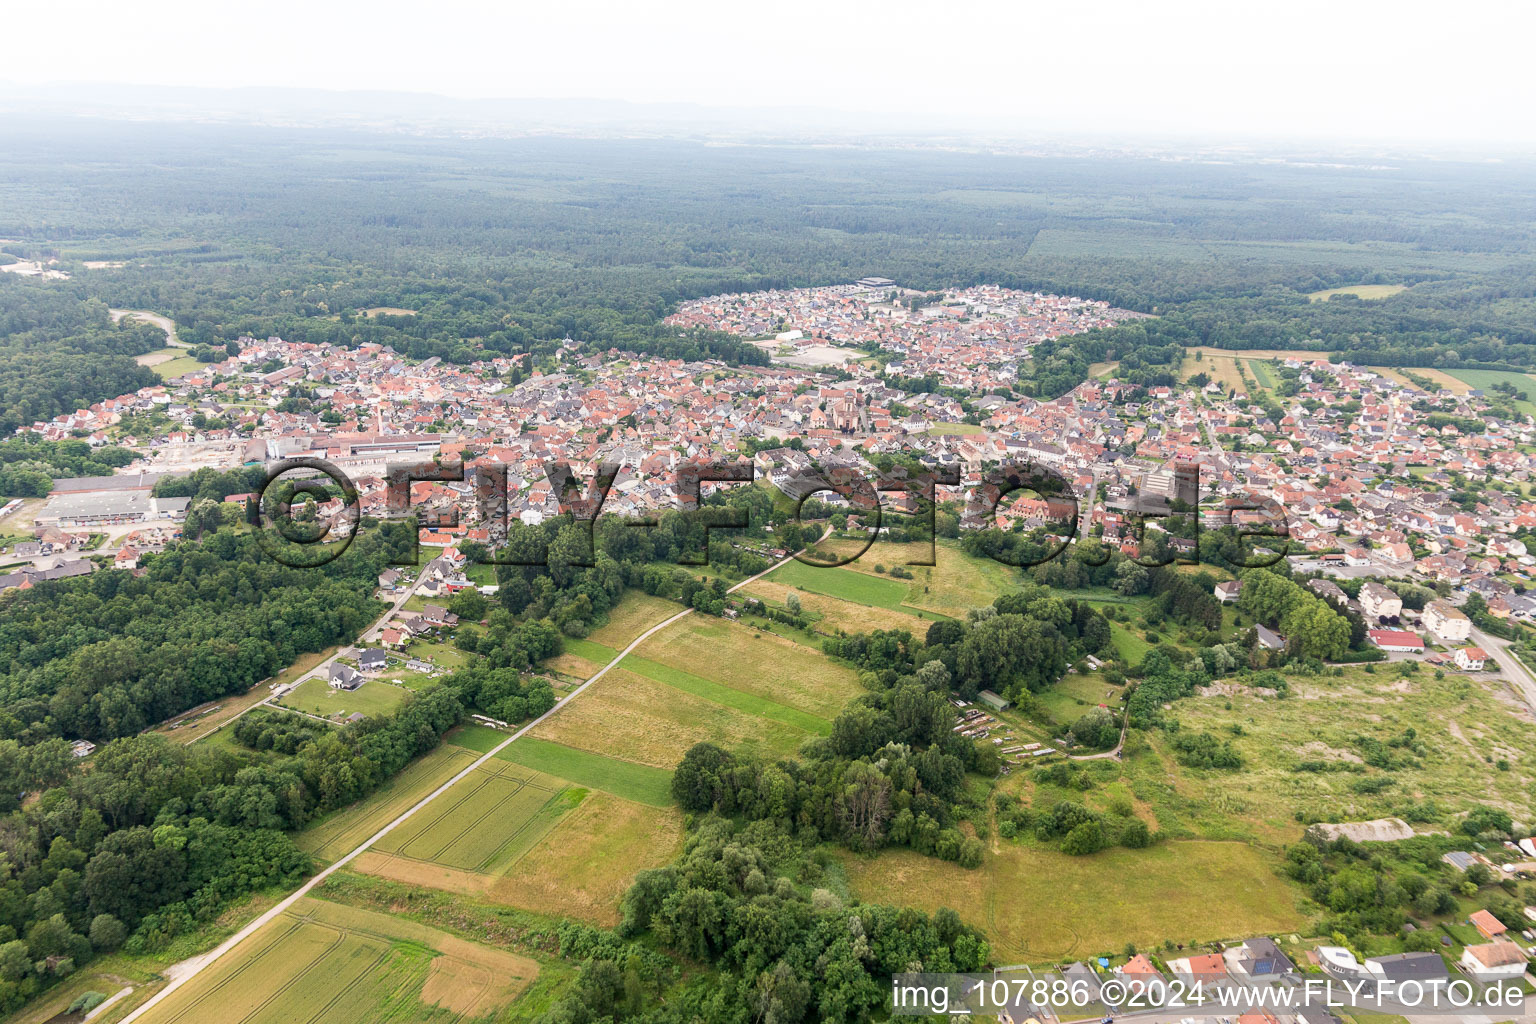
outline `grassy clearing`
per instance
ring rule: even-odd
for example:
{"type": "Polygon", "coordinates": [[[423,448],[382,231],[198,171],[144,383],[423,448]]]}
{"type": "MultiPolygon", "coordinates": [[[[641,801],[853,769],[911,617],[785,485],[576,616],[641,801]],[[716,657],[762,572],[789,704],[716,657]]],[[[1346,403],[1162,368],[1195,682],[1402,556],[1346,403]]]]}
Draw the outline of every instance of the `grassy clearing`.
{"type": "Polygon", "coordinates": [[[1492,389],[1495,384],[1504,383],[1510,384],[1528,397],[1513,403],[1516,409],[1525,414],[1536,416],[1536,403],[1529,401],[1530,397],[1536,397],[1536,378],[1528,374],[1503,371],[1471,370],[1457,370],[1445,371],[1450,376],[1466,384],[1471,388],[1493,394],[1492,389]]]}
{"type": "Polygon", "coordinates": [[[508,1007],[538,977],[539,964],[524,957],[472,943],[429,927],[364,909],[305,898],[250,939],[240,948],[171,996],[144,1019],[155,1024],[183,1024],[211,1020],[235,1024],[264,1024],[311,1019],[381,1022],[445,1022],[488,1017],[508,1007]]]}
{"type": "Polygon", "coordinates": [[[1244,693],[1186,700],[1176,707],[1183,729],[1205,729],[1230,739],[1244,759],[1244,769],[1213,775],[1183,768],[1165,751],[1159,733],[1152,736],[1156,755],[1134,759],[1140,787],[1159,807],[1160,821],[1202,834],[1247,835],[1274,842],[1291,841],[1301,828],[1291,816],[1299,809],[1332,821],[1366,820],[1396,814],[1406,804],[1435,803],[1444,819],[1419,828],[1448,827],[1454,814],[1480,803],[1504,809],[1519,821],[1530,821],[1536,810],[1536,721],[1510,697],[1497,677],[1450,675],[1438,680],[1428,671],[1404,676],[1392,664],[1380,664],[1373,674],[1353,666],[1341,677],[1292,677],[1292,696],[1282,700],[1244,693]],[[1364,763],[1373,742],[1386,743],[1412,728],[1423,753],[1390,747],[1391,771],[1364,763]],[[1323,770],[1300,771],[1299,763],[1324,764],[1323,770]],[[1231,726],[1240,726],[1243,735],[1233,736],[1231,726]]]}
{"type": "Polygon", "coordinates": [[[162,380],[168,380],[188,374],[205,368],[209,365],[187,355],[183,355],[156,363],[151,367],[162,380]]]}
{"type": "Polygon", "coordinates": [[[935,423],[926,433],[931,436],[963,436],[976,435],[985,433],[984,428],[978,425],[965,423],[935,423]]]}
{"type": "Polygon", "coordinates": [[[321,717],[345,717],[358,712],[370,718],[391,714],[406,698],[411,691],[390,683],[372,680],[363,683],[358,689],[350,691],[331,688],[326,680],[316,677],[305,681],[276,702],[281,706],[321,717]]]}
{"type": "MultiPolygon", "coordinates": [[[[1000,563],[968,557],[956,541],[940,539],[933,542],[919,541],[900,544],[877,540],[863,555],[846,567],[850,571],[866,574],[871,578],[905,586],[907,593],[902,603],[907,609],[952,618],[963,618],[970,609],[991,603],[998,595],[1017,588],[1018,572],[1000,563]],[[903,566],[912,573],[912,580],[898,581],[874,572],[875,565],[903,566]],[[932,560],[936,565],[909,564],[932,560]]],[[[834,540],[823,546],[845,557],[855,552],[862,542],[834,540]]],[[[807,567],[812,572],[829,571],[807,567]]]]}
{"type": "Polygon", "coordinates": [[[692,615],[649,639],[635,652],[647,659],[827,720],[835,717],[850,700],[861,692],[854,671],[807,647],[769,634],[758,635],[752,629],[726,620],[692,615]]]}
{"type": "MultiPolygon", "coordinates": [[[[475,755],[463,746],[444,744],[416,760],[384,786],[359,803],[335,812],[312,823],[295,837],[298,845],[321,861],[330,862],[351,851],[389,822],[473,762],[475,755]]],[[[500,737],[492,730],[484,730],[500,737]]]]}
{"type": "Polygon", "coordinates": [[[621,650],[648,629],[684,610],[682,604],[645,594],[638,590],[628,590],[615,608],[610,611],[608,623],[590,634],[589,639],[612,649],[621,650]]]}
{"type": "Polygon", "coordinates": [[[863,900],[912,906],[931,912],[946,905],[986,931],[997,961],[1037,963],[1111,953],[1131,941],[1146,948],[1168,939],[1184,943],[1293,930],[1304,922],[1295,905],[1298,893],[1274,873],[1268,854],[1242,843],[1168,842],[1141,851],[1116,848],[1086,857],[1073,857],[1023,841],[995,839],[979,870],[967,870],[951,863],[900,849],[869,858],[844,853],[843,861],[852,890],[863,900]]]}
{"type": "Polygon", "coordinates": [[[818,567],[791,560],[766,578],[773,582],[844,601],[892,610],[901,609],[907,597],[907,586],[901,581],[857,571],[847,567],[818,567]]]}
{"type": "MultiPolygon", "coordinates": [[[[783,607],[789,592],[796,592],[804,611],[815,618],[822,632],[830,632],[840,629],[850,632],[868,632],[877,629],[890,629],[926,630],[927,622],[917,619],[913,609],[894,609],[845,601],[808,590],[798,589],[771,579],[760,579],[737,593],[758,598],[772,605],[783,607]]],[[[829,570],[811,570],[818,573],[829,570]]]]}
{"type": "Polygon", "coordinates": [[[1321,290],[1308,293],[1308,298],[1314,302],[1326,301],[1336,295],[1351,295],[1363,300],[1378,300],[1386,298],[1406,290],[1406,285],[1359,284],[1361,285],[1346,286],[1321,290]]]}
{"type": "Polygon", "coordinates": [[[431,862],[466,871],[494,873],[516,861],[554,826],[559,817],[579,804],[586,791],[569,789],[559,780],[504,762],[494,761],[484,765],[377,843],[375,849],[414,860],[431,862]]]}
{"type": "Polygon", "coordinates": [[[603,677],[575,701],[538,726],[532,735],[597,754],[614,754],[657,769],[672,769],[692,745],[703,741],[772,758],[795,751],[809,734],[808,730],[744,712],[619,667],[603,677]]]}
{"type": "Polygon", "coordinates": [[[563,640],[565,652],[600,667],[610,662],[618,656],[618,651],[603,644],[590,640],[571,638],[567,637],[563,640]]]}
{"type": "Polygon", "coordinates": [[[1108,684],[1099,671],[1085,675],[1069,674],[1048,690],[1037,697],[1058,724],[1069,725],[1100,704],[1117,709],[1120,705],[1121,688],[1108,684]]]}
{"type": "Polygon", "coordinates": [[[623,662],[623,668],[628,671],[668,685],[697,697],[762,718],[793,726],[807,732],[830,734],[831,728],[829,720],[773,702],[755,694],[747,693],[636,655],[632,655],[623,662]]]}
{"type": "Polygon", "coordinates": [[[532,736],[526,736],[497,754],[499,758],[587,787],[600,790],[622,798],[656,807],[671,807],[673,803],[670,793],[671,772],[539,739],[532,736]]]}
{"type": "Polygon", "coordinates": [[[683,838],[682,813],[673,808],[659,810],[603,793],[593,793],[579,808],[562,818],[557,826],[489,891],[496,900],[524,909],[553,916],[570,916],[604,926],[617,925],[619,901],[638,871],[669,864],[680,852],[683,838]]]}

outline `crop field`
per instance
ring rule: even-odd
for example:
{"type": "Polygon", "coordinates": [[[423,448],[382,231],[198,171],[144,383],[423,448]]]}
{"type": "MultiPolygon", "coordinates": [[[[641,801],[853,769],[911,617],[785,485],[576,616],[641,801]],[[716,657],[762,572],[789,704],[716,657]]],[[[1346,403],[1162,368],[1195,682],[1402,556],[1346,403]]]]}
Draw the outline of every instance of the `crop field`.
{"type": "Polygon", "coordinates": [[[512,744],[496,756],[501,759],[561,778],[577,785],[603,791],[622,798],[656,807],[670,807],[673,803],[670,791],[672,768],[663,770],[614,757],[549,742],[530,735],[512,744]]]}
{"type": "Polygon", "coordinates": [[[1529,399],[1536,396],[1536,378],[1528,374],[1503,371],[1471,370],[1458,369],[1445,372],[1450,376],[1464,383],[1472,389],[1483,390],[1491,395],[1494,384],[1506,383],[1514,386],[1517,392],[1523,392],[1527,398],[1513,402],[1517,410],[1528,415],[1536,416],[1536,404],[1529,399]]]}
{"type": "Polygon", "coordinates": [[[1170,842],[1142,850],[1110,849],[1090,856],[1074,857],[1024,841],[992,840],[981,867],[973,870],[906,850],[891,850],[872,857],[841,854],[851,889],[861,900],[916,907],[929,912],[948,906],[987,932],[995,961],[1009,963],[1060,960],[1112,953],[1131,941],[1148,948],[1164,940],[1187,943],[1293,930],[1304,924],[1295,902],[1300,892],[1275,874],[1270,854],[1242,843],[1170,842]]]}
{"type": "Polygon", "coordinates": [[[522,767],[494,760],[471,774],[377,843],[375,849],[415,860],[433,862],[461,870],[494,874],[512,863],[538,841],[564,813],[576,805],[585,794],[579,790],[568,790],[562,781],[522,767]]]}
{"type": "Polygon", "coordinates": [[[1250,359],[1246,361],[1248,370],[1257,384],[1267,389],[1274,389],[1279,383],[1274,367],[1264,360],[1250,359]]]}
{"type": "Polygon", "coordinates": [[[684,605],[649,595],[639,590],[627,590],[618,605],[609,612],[609,621],[590,635],[589,639],[608,648],[620,650],[632,642],[647,629],[684,610],[684,605]]]}
{"type": "Polygon", "coordinates": [[[795,727],[806,732],[830,734],[831,728],[829,720],[767,699],[756,694],[745,692],[633,654],[622,663],[624,670],[667,685],[699,698],[761,718],[795,727]]]}
{"type": "MultiPolygon", "coordinates": [[[[1348,668],[1344,677],[1292,677],[1290,696],[1282,700],[1239,691],[1220,697],[1192,698],[1177,705],[1183,729],[1204,729],[1230,740],[1246,762],[1238,772],[1207,773],[1181,767],[1156,739],[1156,753],[1135,756],[1128,762],[1140,794],[1146,794],[1162,822],[1205,835],[1244,835],[1266,841],[1292,841],[1298,828],[1292,816],[1299,809],[1332,821],[1368,820],[1394,814],[1405,804],[1431,801],[1449,815],[1483,802],[1506,810],[1517,820],[1530,821],[1536,810],[1533,788],[1536,776],[1536,721],[1507,692],[1496,676],[1449,674],[1438,680],[1428,670],[1404,675],[1385,662],[1371,674],[1358,667],[1348,668]],[[1413,744],[1391,746],[1411,728],[1413,744]],[[1507,770],[1489,770],[1502,761],[1507,770]]],[[[1443,821],[1420,828],[1446,827],[1443,821]]]]}
{"type": "Polygon", "coordinates": [[[1182,366],[1182,378],[1186,380],[1202,372],[1221,385],[1224,391],[1235,391],[1240,394],[1246,394],[1249,386],[1243,379],[1238,366],[1239,360],[1231,355],[1207,355],[1198,361],[1187,357],[1182,366]]]}
{"type": "Polygon", "coordinates": [[[305,898],[207,971],[170,996],[144,1019],[152,1024],[313,1024],[334,1021],[385,1024],[392,1022],[455,1022],[490,1018],[508,1007],[539,975],[538,963],[520,956],[472,943],[432,928],[373,911],[305,898]]]}
{"type": "Polygon", "coordinates": [[[1418,377],[1426,378],[1439,387],[1458,395],[1464,394],[1472,388],[1465,381],[1447,371],[1429,368],[1407,367],[1401,368],[1401,372],[1410,373],[1418,377]]]}
{"type": "Polygon", "coordinates": [[[382,787],[360,802],[326,816],[311,824],[295,837],[300,847],[321,861],[333,861],[354,849],[381,828],[474,761],[476,754],[462,746],[443,744],[415,761],[382,787]]]}
{"type": "Polygon", "coordinates": [[[353,863],[358,871],[389,880],[475,896],[484,900],[553,917],[570,917],[607,928],[619,923],[619,902],[637,872],[670,863],[681,850],[683,836],[682,813],[674,808],[653,808],[594,790],[521,858],[497,876],[459,870],[370,851],[353,863]]]}
{"type": "Polygon", "coordinates": [[[830,721],[861,690],[854,671],[805,646],[770,634],[756,634],[752,629],[726,620],[692,615],[649,639],[635,652],[646,659],[830,721]]]}
{"type": "Polygon", "coordinates": [[[1321,290],[1308,293],[1308,298],[1314,302],[1326,301],[1335,295],[1351,295],[1363,300],[1380,300],[1405,291],[1407,286],[1401,285],[1362,284],[1321,290]]]}
{"type": "MultiPolygon", "coordinates": [[[[617,756],[659,769],[673,769],[690,747],[702,740],[770,757],[793,752],[812,733],[799,726],[768,719],[633,672],[621,665],[584,692],[582,697],[538,726],[531,735],[594,753],[617,756]]],[[[739,698],[763,700],[750,693],[737,692],[739,698]]]]}
{"type": "Polygon", "coordinates": [[[356,712],[371,717],[390,714],[405,700],[409,693],[408,689],[378,680],[368,680],[355,690],[349,691],[331,688],[325,678],[315,677],[305,681],[281,698],[277,703],[283,706],[321,717],[346,716],[356,712]]]}

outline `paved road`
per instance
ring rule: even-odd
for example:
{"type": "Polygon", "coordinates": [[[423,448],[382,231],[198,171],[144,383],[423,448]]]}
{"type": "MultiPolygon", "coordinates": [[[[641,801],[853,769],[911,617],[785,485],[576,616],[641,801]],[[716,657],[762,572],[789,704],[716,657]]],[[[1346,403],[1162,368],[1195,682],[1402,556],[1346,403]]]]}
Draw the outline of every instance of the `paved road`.
{"type": "Polygon", "coordinates": [[[1536,679],[1518,658],[1508,651],[1508,642],[1494,637],[1474,627],[1471,631],[1471,640],[1483,649],[1500,668],[1505,677],[1516,691],[1521,694],[1533,713],[1536,713],[1536,679]]]}
{"type": "MultiPolygon", "coordinates": [[[[318,873],[292,894],[252,921],[209,953],[183,963],[165,987],[123,1019],[119,1024],[133,1024],[174,992],[231,951],[246,939],[282,914],[333,874],[347,865],[376,843],[465,778],[496,757],[502,750],[534,729],[573,701],[615,667],[629,654],[654,634],[694,613],[690,607],[645,631],[595,674],[556,703],[551,709],[518,730],[378,831],[355,849],[318,873]]],[[[757,575],[747,578],[729,589],[728,594],[750,584],[792,560],[795,555],[790,555],[757,575]]]]}

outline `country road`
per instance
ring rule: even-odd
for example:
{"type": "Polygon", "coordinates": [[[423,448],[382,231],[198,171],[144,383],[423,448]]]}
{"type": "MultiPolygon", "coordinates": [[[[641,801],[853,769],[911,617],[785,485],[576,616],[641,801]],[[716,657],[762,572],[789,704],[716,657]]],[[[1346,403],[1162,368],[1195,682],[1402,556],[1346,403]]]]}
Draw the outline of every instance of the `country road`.
{"type": "MultiPolygon", "coordinates": [[[[694,613],[690,607],[647,629],[598,671],[555,704],[550,710],[523,726],[374,834],[352,851],[319,872],[293,893],[259,916],[211,951],[177,965],[167,975],[174,973],[168,985],[122,1019],[118,1024],[133,1024],[161,1002],[287,910],[322,883],[461,781],[492,760],[504,749],[556,714],[602,678],[652,635],[694,613]]],[[[731,593],[759,579],[795,559],[797,552],[775,563],[767,569],[730,587],[726,593],[731,593]]],[[[830,535],[830,527],[816,543],[830,535]]]]}

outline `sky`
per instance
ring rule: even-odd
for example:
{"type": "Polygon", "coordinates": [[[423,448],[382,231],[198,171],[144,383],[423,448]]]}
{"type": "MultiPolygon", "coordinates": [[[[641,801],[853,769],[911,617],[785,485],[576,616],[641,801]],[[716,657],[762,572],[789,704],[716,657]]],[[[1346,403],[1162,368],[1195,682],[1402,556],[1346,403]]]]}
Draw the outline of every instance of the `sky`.
{"type": "Polygon", "coordinates": [[[30,84],[67,81],[207,87],[263,86],[411,91],[474,98],[586,98],[741,107],[810,107],[911,116],[914,125],[996,126],[997,131],[1165,134],[1198,137],[1377,139],[1489,143],[1501,148],[1536,149],[1536,86],[1527,51],[1536,25],[1536,4],[1464,2],[1451,5],[1305,0],[1276,4],[1086,0],[910,3],[784,0],[764,4],[567,0],[533,4],[487,0],[269,0],[249,5],[190,0],[73,0],[6,5],[2,23],[8,43],[0,80],[30,84]]]}

